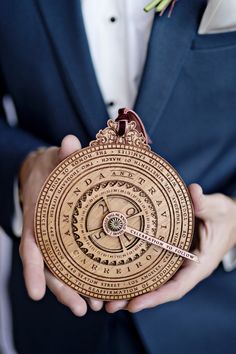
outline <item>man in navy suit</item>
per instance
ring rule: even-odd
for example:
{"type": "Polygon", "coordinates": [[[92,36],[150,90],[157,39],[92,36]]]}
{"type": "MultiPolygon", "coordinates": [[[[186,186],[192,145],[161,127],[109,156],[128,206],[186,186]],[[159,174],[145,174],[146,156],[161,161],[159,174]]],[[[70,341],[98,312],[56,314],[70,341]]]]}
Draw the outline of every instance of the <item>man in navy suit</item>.
{"type": "MultiPolygon", "coordinates": [[[[23,229],[20,250],[26,286],[29,296],[36,301],[42,299],[47,286],[56,297],[81,319],[72,316],[56,303],[51,293],[40,303],[33,303],[27,299],[21,284],[18,261],[14,255],[11,288],[16,342],[20,353],[118,353],[123,352],[168,354],[173,353],[222,353],[236,347],[235,331],[236,313],[236,272],[225,273],[219,265],[225,255],[236,245],[236,207],[232,197],[236,195],[236,125],[235,121],[236,101],[236,32],[201,36],[196,33],[206,4],[204,0],[180,0],[170,20],[164,15],[153,19],[144,67],[139,76],[137,94],[123,86],[125,94],[121,103],[130,95],[130,102],[141,117],[153,143],[152,149],[172,163],[188,184],[194,182],[199,183],[190,186],[196,214],[200,221],[200,246],[198,253],[201,264],[197,267],[186,263],[176,276],[158,291],[138,297],[130,302],[108,302],[100,313],[103,302],[92,300],[87,302],[52,276],[44,267],[41,255],[35,243],[32,226],[34,205],[39,191],[45,179],[53,168],[64,158],[90,141],[99,129],[105,126],[109,108],[116,107],[116,102],[110,99],[112,76],[105,81],[106,72],[101,72],[98,57],[102,55],[91,40],[93,31],[87,16],[92,11],[84,7],[82,13],[80,2],[62,0],[48,2],[44,0],[26,1],[7,0],[0,3],[0,73],[1,96],[10,95],[14,102],[18,118],[17,126],[10,126],[2,110],[0,124],[0,161],[1,167],[0,182],[1,204],[0,223],[8,233],[12,235],[12,219],[14,214],[13,187],[18,178],[23,205],[23,229]],[[124,308],[130,312],[117,311],[124,308]],[[86,316],[87,307],[91,308],[86,316]]],[[[113,25],[117,23],[118,17],[112,15],[109,20],[113,25]]],[[[113,67],[114,77],[120,68],[119,64],[113,67]]],[[[120,77],[126,77],[121,69],[120,77]]],[[[148,32],[148,24],[143,25],[148,32]]]]}

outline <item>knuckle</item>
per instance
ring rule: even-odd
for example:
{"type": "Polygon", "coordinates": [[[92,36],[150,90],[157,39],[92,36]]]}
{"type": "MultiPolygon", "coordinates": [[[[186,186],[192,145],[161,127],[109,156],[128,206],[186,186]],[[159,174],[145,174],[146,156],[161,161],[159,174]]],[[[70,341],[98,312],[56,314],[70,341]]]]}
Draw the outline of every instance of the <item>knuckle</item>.
{"type": "Polygon", "coordinates": [[[175,300],[180,300],[183,296],[184,295],[182,291],[179,290],[175,295],[175,300]]]}
{"type": "Polygon", "coordinates": [[[52,147],[48,147],[45,151],[49,153],[50,154],[54,154],[58,152],[59,148],[55,146],[50,146],[52,147]]]}
{"type": "Polygon", "coordinates": [[[203,276],[203,279],[201,280],[203,280],[209,277],[212,273],[212,271],[209,271],[209,270],[205,272],[203,276]]]}
{"type": "Polygon", "coordinates": [[[179,300],[183,297],[184,293],[182,288],[181,288],[179,284],[176,283],[173,290],[174,295],[173,296],[173,300],[179,300]]]}
{"type": "Polygon", "coordinates": [[[212,275],[212,274],[217,267],[218,267],[219,263],[220,262],[216,262],[218,263],[212,264],[212,267],[205,270],[203,277],[203,279],[205,279],[212,275]]]}
{"type": "Polygon", "coordinates": [[[204,279],[210,276],[212,272],[212,269],[206,268],[208,269],[205,269],[203,276],[204,279]]]}

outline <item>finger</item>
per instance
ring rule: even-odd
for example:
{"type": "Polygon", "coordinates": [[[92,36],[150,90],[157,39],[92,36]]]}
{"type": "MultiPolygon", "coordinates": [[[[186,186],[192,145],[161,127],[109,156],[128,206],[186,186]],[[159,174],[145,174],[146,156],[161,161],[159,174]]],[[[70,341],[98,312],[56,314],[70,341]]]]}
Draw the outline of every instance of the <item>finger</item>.
{"type": "Polygon", "coordinates": [[[88,298],[87,301],[87,302],[92,310],[95,311],[100,311],[102,309],[103,305],[103,301],[101,300],[88,298]]]}
{"type": "Polygon", "coordinates": [[[45,293],[46,289],[46,285],[44,273],[44,264],[42,256],[35,242],[31,229],[29,231],[24,227],[22,238],[20,246],[20,254],[23,266],[23,271],[26,288],[29,296],[34,300],[38,300],[42,299],[45,293]]]}
{"type": "MultiPolygon", "coordinates": [[[[175,277],[164,285],[159,289],[155,291],[138,297],[132,300],[127,306],[127,310],[131,312],[137,312],[147,308],[151,308],[168,302],[178,300],[195,287],[198,283],[209,275],[212,270],[208,267],[206,262],[200,264],[195,264],[191,262],[187,261],[185,266],[177,273],[175,277]]],[[[197,251],[194,252],[197,253],[197,251]]]]}
{"type": "Polygon", "coordinates": [[[61,303],[68,307],[76,316],[81,317],[85,315],[87,311],[87,306],[85,300],[80,296],[72,289],[66,285],[61,282],[56,278],[47,270],[45,270],[45,274],[48,288],[49,288],[56,297],[60,303],[61,303]]]}
{"type": "Polygon", "coordinates": [[[216,194],[208,195],[204,195],[201,186],[197,184],[191,184],[189,187],[189,192],[190,192],[193,203],[195,214],[195,216],[205,221],[210,219],[215,218],[217,199],[218,195],[216,194]]]}
{"type": "Polygon", "coordinates": [[[42,299],[45,293],[46,289],[46,283],[44,273],[44,264],[43,259],[41,253],[36,244],[33,231],[33,216],[34,208],[32,207],[30,208],[24,208],[23,215],[23,225],[22,236],[19,251],[22,262],[23,268],[23,272],[26,288],[29,295],[33,300],[38,300],[42,299]]]}
{"type": "Polygon", "coordinates": [[[126,300],[122,300],[118,301],[115,301],[109,302],[105,304],[105,308],[108,313],[113,313],[126,308],[126,307],[128,303],[128,301],[126,300]]]}
{"type": "Polygon", "coordinates": [[[81,149],[81,145],[79,140],[76,136],[72,135],[68,135],[64,137],[61,144],[61,148],[59,150],[59,160],[61,161],[71,154],[80,149],[81,149]]]}
{"type": "Polygon", "coordinates": [[[197,213],[202,209],[202,205],[203,191],[200,185],[194,183],[189,186],[189,190],[192,200],[195,212],[196,213],[197,213]]]}

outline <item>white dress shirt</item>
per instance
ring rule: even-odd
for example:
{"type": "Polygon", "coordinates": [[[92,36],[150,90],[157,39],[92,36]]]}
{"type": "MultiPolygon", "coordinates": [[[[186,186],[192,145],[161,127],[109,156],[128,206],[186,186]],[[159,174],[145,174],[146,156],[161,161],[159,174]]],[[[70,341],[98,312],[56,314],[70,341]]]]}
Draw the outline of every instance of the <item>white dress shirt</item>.
{"type": "Polygon", "coordinates": [[[144,6],[147,4],[148,0],[99,0],[98,3],[93,0],[81,0],[82,9],[85,27],[92,59],[99,86],[111,118],[116,118],[119,107],[126,107],[133,108],[137,94],[142,73],[146,57],[148,42],[154,16],[154,10],[146,14],[143,10],[144,6]]]}

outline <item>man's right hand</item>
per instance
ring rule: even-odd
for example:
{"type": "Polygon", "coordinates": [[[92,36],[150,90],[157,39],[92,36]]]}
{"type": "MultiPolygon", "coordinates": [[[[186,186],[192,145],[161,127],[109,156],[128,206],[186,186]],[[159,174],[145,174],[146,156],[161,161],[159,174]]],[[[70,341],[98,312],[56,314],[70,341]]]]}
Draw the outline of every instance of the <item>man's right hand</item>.
{"type": "Polygon", "coordinates": [[[103,305],[103,301],[89,299],[87,302],[80,296],[74,290],[62,283],[49,272],[45,266],[41,253],[35,241],[33,222],[34,216],[34,212],[38,195],[46,179],[53,169],[64,159],[69,155],[81,148],[79,140],[75,136],[69,135],[63,139],[60,148],[56,147],[52,147],[30,154],[23,163],[20,173],[20,188],[23,205],[23,228],[20,246],[20,254],[23,265],[24,279],[29,296],[34,300],[39,300],[43,298],[47,286],[54,294],[60,302],[70,308],[73,313],[78,316],[82,316],[86,314],[87,308],[87,303],[95,311],[100,310],[103,305]]]}

